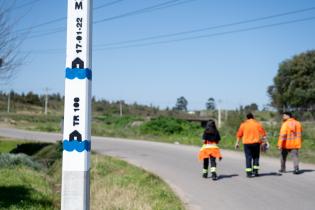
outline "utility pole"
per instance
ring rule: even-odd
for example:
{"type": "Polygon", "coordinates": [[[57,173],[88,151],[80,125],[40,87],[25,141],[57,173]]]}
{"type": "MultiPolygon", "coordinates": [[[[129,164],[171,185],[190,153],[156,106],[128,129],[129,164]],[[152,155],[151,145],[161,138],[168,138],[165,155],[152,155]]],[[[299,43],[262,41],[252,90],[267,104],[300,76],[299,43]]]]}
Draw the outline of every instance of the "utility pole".
{"type": "Polygon", "coordinates": [[[45,112],[44,110],[45,115],[47,115],[48,103],[48,92],[49,90],[46,86],[45,91],[45,112]]]}
{"type": "Polygon", "coordinates": [[[11,90],[8,94],[8,98],[7,107],[7,113],[11,112],[10,111],[10,107],[11,95],[11,90]]]}
{"type": "Polygon", "coordinates": [[[61,206],[61,210],[90,210],[90,162],[91,140],[91,96],[92,74],[92,9],[93,7],[92,0],[68,0],[67,33],[66,61],[65,78],[64,124],[63,139],[62,179],[61,206]]]}
{"type": "Polygon", "coordinates": [[[221,109],[222,108],[218,107],[218,128],[221,128],[221,109]]]}
{"type": "Polygon", "coordinates": [[[124,116],[123,115],[122,105],[122,101],[121,99],[119,105],[120,103],[120,117],[124,116]]]}
{"type": "Polygon", "coordinates": [[[218,100],[218,128],[222,127],[221,126],[221,105],[220,107],[221,100],[218,100]]]}

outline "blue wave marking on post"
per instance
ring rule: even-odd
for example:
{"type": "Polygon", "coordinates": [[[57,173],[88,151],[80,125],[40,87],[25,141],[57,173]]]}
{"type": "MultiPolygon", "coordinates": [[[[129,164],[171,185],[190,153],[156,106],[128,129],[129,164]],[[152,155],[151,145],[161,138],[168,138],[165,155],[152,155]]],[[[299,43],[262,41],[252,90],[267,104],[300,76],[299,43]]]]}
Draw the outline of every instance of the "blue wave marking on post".
{"type": "Polygon", "coordinates": [[[85,79],[86,78],[90,80],[92,79],[92,73],[91,69],[86,68],[82,69],[78,68],[67,68],[65,69],[66,73],[66,77],[67,79],[71,79],[71,80],[75,78],[81,79],[85,79]]]}
{"type": "Polygon", "coordinates": [[[75,150],[78,152],[83,152],[85,149],[88,152],[90,152],[91,148],[91,141],[87,140],[81,141],[74,140],[68,141],[70,140],[64,140],[63,143],[63,149],[69,152],[71,152],[75,150]]]}

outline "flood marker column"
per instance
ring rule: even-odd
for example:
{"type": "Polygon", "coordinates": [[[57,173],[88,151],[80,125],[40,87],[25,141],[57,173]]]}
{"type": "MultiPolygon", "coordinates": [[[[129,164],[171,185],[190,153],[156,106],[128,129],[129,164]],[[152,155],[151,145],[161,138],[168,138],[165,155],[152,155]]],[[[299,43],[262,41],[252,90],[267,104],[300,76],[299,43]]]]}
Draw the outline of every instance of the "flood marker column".
{"type": "Polygon", "coordinates": [[[92,62],[91,57],[92,51],[91,47],[92,29],[92,0],[68,0],[67,36],[66,64],[65,75],[65,93],[64,116],[63,150],[62,171],[62,184],[61,209],[66,210],[86,210],[90,208],[90,162],[91,140],[91,90],[92,70],[91,72],[92,62]]]}

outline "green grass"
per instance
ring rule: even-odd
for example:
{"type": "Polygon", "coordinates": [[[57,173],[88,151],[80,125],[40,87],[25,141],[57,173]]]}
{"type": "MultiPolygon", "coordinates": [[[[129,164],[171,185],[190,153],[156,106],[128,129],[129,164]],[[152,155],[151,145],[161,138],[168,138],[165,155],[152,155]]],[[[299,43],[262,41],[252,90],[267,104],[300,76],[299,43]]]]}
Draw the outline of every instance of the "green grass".
{"type": "MultiPolygon", "coordinates": [[[[37,143],[27,143],[23,141],[15,140],[9,140],[1,139],[1,145],[7,145],[4,150],[4,146],[0,155],[0,209],[27,209],[42,210],[59,209],[59,195],[52,186],[56,183],[55,177],[55,173],[48,175],[48,169],[39,159],[35,160],[41,152],[49,146],[52,151],[56,153],[58,146],[56,145],[37,143]],[[34,154],[31,156],[25,154],[27,154],[34,154]]],[[[42,157],[49,158],[52,153],[48,153],[42,157]]]]}
{"type": "Polygon", "coordinates": [[[7,139],[7,138],[0,137],[0,153],[5,153],[9,152],[15,148],[16,148],[17,145],[23,143],[22,141],[16,141],[12,140],[12,141],[7,139]]]}
{"type": "Polygon", "coordinates": [[[92,199],[92,209],[157,209],[170,209],[175,210],[184,209],[183,205],[177,197],[163,181],[156,176],[138,168],[130,165],[123,161],[113,158],[96,155],[92,155],[92,161],[95,165],[91,171],[91,183],[92,195],[94,195],[94,199],[92,199]]]}
{"type": "MultiPolygon", "coordinates": [[[[11,151],[27,152],[33,156],[27,156],[27,163],[20,161],[16,164],[4,164],[8,161],[1,161],[4,158],[15,158],[21,156],[21,154],[12,154],[2,153],[0,157],[0,210],[27,209],[41,210],[60,209],[61,175],[61,144],[48,144],[44,145],[39,142],[37,147],[34,143],[27,143],[23,144],[15,139],[12,143],[3,141],[3,144],[7,144],[12,146],[6,148],[6,152],[11,151]],[[32,165],[40,166],[35,171],[32,165]],[[16,145],[15,149],[12,145],[16,145]],[[28,163],[33,161],[33,164],[28,163]]],[[[91,209],[110,209],[114,210],[119,209],[129,210],[136,209],[151,209],[156,210],[165,209],[180,210],[184,208],[181,202],[168,186],[158,177],[134,166],[130,165],[123,161],[117,159],[96,154],[92,154],[91,162],[91,209]]]]}
{"type": "Polygon", "coordinates": [[[55,132],[60,132],[61,130],[61,125],[62,115],[58,115],[58,114],[54,115],[32,114],[24,114],[18,113],[20,114],[10,113],[1,113],[0,118],[0,123],[1,121],[8,122],[10,125],[23,129],[40,131],[55,132]]]}
{"type": "Polygon", "coordinates": [[[27,167],[21,166],[11,168],[1,168],[0,171],[0,209],[6,210],[15,209],[26,209],[42,210],[58,209],[53,207],[52,190],[44,172],[32,170],[32,169],[27,167]]]}

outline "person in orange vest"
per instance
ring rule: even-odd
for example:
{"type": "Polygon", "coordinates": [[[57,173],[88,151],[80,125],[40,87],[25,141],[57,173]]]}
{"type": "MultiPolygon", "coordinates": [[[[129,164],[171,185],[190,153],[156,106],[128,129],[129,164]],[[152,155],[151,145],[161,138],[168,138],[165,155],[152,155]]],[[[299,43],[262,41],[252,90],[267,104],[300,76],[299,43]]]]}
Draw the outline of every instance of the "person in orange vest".
{"type": "Polygon", "coordinates": [[[295,174],[299,174],[299,165],[298,154],[302,144],[302,128],[301,123],[292,117],[292,113],[290,112],[284,112],[282,118],[283,118],[283,122],[280,131],[278,142],[278,147],[281,152],[281,167],[279,171],[279,172],[283,173],[286,172],[286,159],[289,152],[291,152],[292,157],[294,166],[294,170],[293,173],[295,174]]]}
{"type": "Polygon", "coordinates": [[[266,136],[266,133],[263,127],[258,121],[254,119],[254,115],[252,113],[248,113],[246,117],[247,117],[247,120],[242,123],[241,124],[238,130],[236,135],[237,139],[235,145],[235,149],[239,149],[239,143],[241,139],[244,146],[244,149],[246,161],[246,173],[249,178],[253,176],[259,176],[258,170],[260,169],[259,163],[260,153],[260,147],[262,143],[267,144],[268,144],[266,136]]]}
{"type": "Polygon", "coordinates": [[[205,130],[202,137],[203,141],[203,145],[200,150],[198,156],[199,160],[203,160],[203,169],[202,178],[207,178],[208,176],[209,158],[211,166],[210,169],[212,180],[217,180],[218,178],[216,171],[216,158],[222,159],[222,155],[221,155],[219,147],[217,145],[221,139],[220,136],[219,132],[216,127],[215,122],[216,121],[210,120],[207,123],[205,130]]]}

